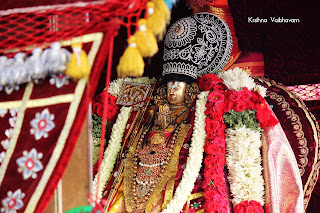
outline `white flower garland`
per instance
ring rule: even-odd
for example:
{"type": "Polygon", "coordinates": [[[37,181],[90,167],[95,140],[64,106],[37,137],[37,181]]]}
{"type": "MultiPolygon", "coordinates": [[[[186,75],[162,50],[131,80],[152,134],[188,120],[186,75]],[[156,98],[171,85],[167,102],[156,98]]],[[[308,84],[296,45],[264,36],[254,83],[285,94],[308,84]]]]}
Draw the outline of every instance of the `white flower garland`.
{"type": "Polygon", "coordinates": [[[194,127],[191,141],[191,145],[187,162],[185,170],[183,171],[183,175],[181,180],[177,188],[174,196],[169,203],[166,208],[161,213],[179,213],[182,209],[192,191],[194,187],[194,184],[201,168],[203,157],[204,147],[206,136],[205,126],[206,116],[205,114],[207,97],[209,92],[202,92],[198,95],[198,99],[196,103],[196,107],[194,127]]]}
{"type": "Polygon", "coordinates": [[[151,84],[154,80],[155,82],[155,78],[149,79],[151,78],[146,77],[136,78],[132,78],[126,77],[128,78],[120,78],[115,80],[111,82],[110,82],[109,86],[108,91],[110,94],[111,95],[117,97],[119,94],[121,90],[123,82],[125,81],[128,82],[140,83],[147,84],[151,84]]]}
{"type": "Polygon", "coordinates": [[[105,151],[103,159],[101,166],[101,171],[100,175],[99,188],[97,189],[98,174],[96,174],[96,175],[93,182],[93,195],[97,195],[96,194],[98,190],[98,199],[100,200],[102,197],[102,192],[105,187],[108,180],[113,169],[115,161],[119,152],[121,148],[121,144],[123,136],[130,113],[131,109],[131,107],[122,107],[115,123],[112,129],[111,137],[110,138],[107,149],[105,151]]]}
{"type": "Polygon", "coordinates": [[[267,89],[264,87],[260,85],[255,84],[253,79],[244,71],[240,68],[235,66],[234,70],[230,69],[224,72],[220,72],[217,77],[221,78],[224,82],[224,84],[229,88],[227,89],[239,91],[243,89],[243,87],[247,87],[250,91],[254,89],[263,97],[265,98],[267,89]]]}
{"type": "Polygon", "coordinates": [[[260,149],[262,145],[261,136],[260,132],[252,130],[244,126],[242,127],[238,127],[234,129],[226,129],[226,161],[229,173],[228,179],[230,183],[230,190],[233,197],[232,202],[234,206],[244,201],[254,200],[258,202],[263,206],[264,204],[264,180],[262,176],[262,169],[261,163],[262,159],[260,153],[260,149]]]}

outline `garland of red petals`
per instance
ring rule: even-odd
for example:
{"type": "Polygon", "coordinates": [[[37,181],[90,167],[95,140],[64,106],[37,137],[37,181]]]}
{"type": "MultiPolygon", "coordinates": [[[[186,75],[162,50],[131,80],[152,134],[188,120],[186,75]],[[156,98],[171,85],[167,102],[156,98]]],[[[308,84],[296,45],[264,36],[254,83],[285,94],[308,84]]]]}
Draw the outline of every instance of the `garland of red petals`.
{"type": "MultiPolygon", "coordinates": [[[[225,159],[225,130],[226,126],[223,119],[223,114],[228,112],[230,110],[234,110],[241,112],[244,110],[256,110],[256,115],[262,129],[263,128],[276,125],[278,121],[273,115],[271,110],[263,97],[256,91],[250,91],[245,87],[241,91],[229,90],[222,80],[212,73],[198,78],[198,84],[201,91],[209,91],[208,100],[206,104],[207,109],[206,109],[205,113],[207,117],[206,122],[206,129],[207,135],[204,148],[206,155],[204,162],[205,166],[204,171],[204,180],[203,184],[205,201],[204,208],[205,212],[230,212],[228,201],[228,197],[226,189],[224,173],[225,159]]],[[[255,201],[244,201],[235,206],[234,212],[251,212],[263,212],[263,209],[260,203],[255,201]]]]}
{"type": "Polygon", "coordinates": [[[118,114],[119,114],[120,110],[120,108],[116,103],[117,97],[116,97],[106,93],[108,93],[108,90],[105,90],[99,94],[94,101],[92,107],[92,111],[100,117],[104,116],[103,115],[103,111],[105,96],[108,96],[108,104],[106,105],[107,115],[106,120],[110,122],[115,122],[118,114]]]}

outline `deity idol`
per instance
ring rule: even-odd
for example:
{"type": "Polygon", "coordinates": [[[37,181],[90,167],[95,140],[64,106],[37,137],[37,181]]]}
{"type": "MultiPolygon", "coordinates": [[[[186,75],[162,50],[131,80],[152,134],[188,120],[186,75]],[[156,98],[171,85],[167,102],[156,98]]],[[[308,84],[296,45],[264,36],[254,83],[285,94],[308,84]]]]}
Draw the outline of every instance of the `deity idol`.
{"type": "MultiPolygon", "coordinates": [[[[277,119],[263,97],[265,91],[263,87],[257,84],[244,72],[239,69],[229,70],[216,75],[227,63],[232,49],[232,37],[227,25],[217,16],[207,13],[199,13],[179,20],[171,26],[165,38],[164,58],[162,85],[155,89],[156,94],[151,97],[152,89],[147,94],[146,103],[140,107],[122,107],[112,131],[108,146],[103,159],[101,179],[97,188],[97,177],[94,182],[94,189],[104,201],[106,211],[113,212],[230,212],[303,212],[303,196],[302,185],[296,160],[289,143],[277,119]]],[[[128,86],[126,92],[126,102],[131,101],[132,87],[128,86]]],[[[141,83],[136,86],[142,88],[141,83]]]]}

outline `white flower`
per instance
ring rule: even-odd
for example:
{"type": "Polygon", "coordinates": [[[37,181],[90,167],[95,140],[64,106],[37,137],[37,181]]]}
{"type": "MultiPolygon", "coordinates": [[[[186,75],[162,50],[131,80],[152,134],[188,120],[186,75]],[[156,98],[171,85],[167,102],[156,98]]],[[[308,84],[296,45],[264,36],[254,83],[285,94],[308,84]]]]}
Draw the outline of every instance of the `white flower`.
{"type": "Polygon", "coordinates": [[[255,90],[255,91],[259,92],[262,97],[266,97],[266,88],[260,85],[255,84],[253,79],[249,76],[249,74],[244,71],[240,68],[235,66],[234,70],[230,69],[224,72],[219,73],[218,76],[220,78],[224,81],[224,84],[229,88],[227,89],[239,91],[243,89],[245,86],[248,90],[252,91],[254,88],[255,90]]]}
{"type": "Polygon", "coordinates": [[[25,194],[21,192],[20,188],[13,193],[12,192],[12,191],[7,192],[7,196],[6,198],[2,200],[2,205],[1,212],[8,213],[15,213],[24,206],[24,204],[22,200],[25,196],[25,194]]]}
{"type": "Polygon", "coordinates": [[[43,166],[40,160],[43,156],[43,154],[41,153],[37,153],[36,149],[34,148],[29,152],[25,151],[23,152],[23,156],[16,160],[18,167],[19,165],[18,172],[22,173],[23,179],[26,180],[30,177],[32,177],[34,180],[37,176],[37,172],[41,171],[43,168],[43,166]]]}
{"type": "Polygon", "coordinates": [[[47,138],[48,136],[48,132],[52,130],[55,126],[54,121],[53,123],[54,118],[54,114],[50,114],[50,113],[47,107],[41,113],[36,113],[36,115],[34,119],[30,121],[30,125],[33,127],[30,130],[30,134],[34,134],[36,140],[38,140],[42,138],[42,137],[47,138]]]}
{"type": "Polygon", "coordinates": [[[260,85],[256,85],[255,89],[262,97],[266,97],[266,94],[267,88],[264,87],[260,85]]]}
{"type": "Polygon", "coordinates": [[[93,192],[94,196],[98,190],[98,199],[100,200],[102,197],[102,192],[110,176],[114,166],[115,161],[119,152],[121,148],[121,144],[126,125],[130,115],[131,109],[131,107],[122,107],[115,123],[112,128],[112,132],[109,140],[107,149],[105,151],[103,159],[101,166],[101,171],[99,185],[98,187],[98,173],[95,177],[93,183],[93,192]]]}
{"type": "Polygon", "coordinates": [[[258,202],[263,206],[264,204],[264,181],[262,175],[262,168],[261,164],[262,160],[260,153],[260,149],[262,145],[261,137],[260,132],[252,130],[244,126],[238,128],[226,130],[226,161],[229,173],[228,179],[230,183],[230,190],[233,197],[232,201],[234,205],[246,200],[254,200],[258,202]]]}
{"type": "Polygon", "coordinates": [[[236,68],[227,70],[227,71],[219,73],[218,76],[220,78],[224,81],[224,83],[230,90],[234,90],[239,91],[244,87],[247,87],[249,91],[256,87],[255,86],[254,80],[244,71],[241,68],[237,67],[236,68]]]}

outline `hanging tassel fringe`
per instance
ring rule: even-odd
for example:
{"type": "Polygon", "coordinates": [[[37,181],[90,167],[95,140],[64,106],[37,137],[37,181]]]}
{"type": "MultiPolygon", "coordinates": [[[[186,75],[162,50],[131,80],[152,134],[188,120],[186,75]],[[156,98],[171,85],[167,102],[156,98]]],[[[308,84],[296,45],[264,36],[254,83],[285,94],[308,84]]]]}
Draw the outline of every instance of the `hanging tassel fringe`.
{"type": "Polygon", "coordinates": [[[70,61],[67,66],[66,73],[68,75],[72,78],[75,79],[88,78],[90,74],[90,68],[88,60],[88,57],[85,51],[83,50],[82,49],[82,45],[80,44],[72,44],[72,46],[73,52],[71,56],[70,61]]]}
{"type": "Polygon", "coordinates": [[[169,25],[171,18],[171,13],[169,8],[164,0],[154,0],[153,2],[155,6],[155,9],[159,11],[160,11],[161,15],[162,13],[165,19],[167,25],[168,23],[169,25]]]}
{"type": "Polygon", "coordinates": [[[137,78],[142,76],[144,71],[144,67],[145,65],[143,59],[139,50],[137,47],[136,42],[136,38],[135,36],[131,36],[128,40],[128,46],[121,57],[119,63],[117,67],[117,72],[118,78],[133,77],[137,77],[137,78]]]}
{"type": "Polygon", "coordinates": [[[166,28],[166,21],[164,16],[165,15],[161,13],[160,10],[156,9],[154,3],[152,2],[148,2],[147,5],[148,16],[147,17],[147,26],[153,33],[156,36],[162,35],[162,38],[166,28]]]}
{"type": "Polygon", "coordinates": [[[151,57],[155,54],[157,53],[158,49],[157,41],[154,35],[146,26],[147,22],[145,19],[140,19],[138,22],[139,29],[135,33],[134,35],[136,39],[136,42],[137,46],[141,53],[142,57],[151,57]]]}

